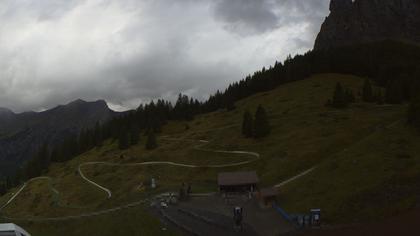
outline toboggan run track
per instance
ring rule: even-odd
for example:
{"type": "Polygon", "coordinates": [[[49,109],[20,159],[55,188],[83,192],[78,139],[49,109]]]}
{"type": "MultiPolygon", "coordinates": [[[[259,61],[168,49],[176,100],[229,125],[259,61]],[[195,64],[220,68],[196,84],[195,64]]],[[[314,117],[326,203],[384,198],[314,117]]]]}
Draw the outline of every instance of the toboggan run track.
{"type": "MultiPolygon", "coordinates": [[[[251,159],[244,161],[229,164],[209,165],[196,165],[166,161],[156,161],[122,164],[106,162],[87,162],[83,163],[78,166],[78,172],[81,178],[91,185],[93,185],[106,193],[108,199],[112,197],[112,192],[107,188],[89,179],[83,174],[82,167],[94,165],[117,166],[137,166],[160,165],[165,165],[189,168],[222,168],[239,166],[249,164],[255,162],[260,159],[260,154],[255,152],[241,151],[214,150],[201,148],[210,142],[206,140],[183,139],[171,138],[167,136],[163,136],[160,138],[170,141],[188,141],[199,142],[200,144],[193,147],[193,149],[206,152],[221,153],[239,155],[247,155],[251,156],[251,159]]],[[[5,219],[11,220],[34,221],[61,221],[81,218],[101,215],[110,213],[124,209],[137,206],[147,202],[147,199],[120,206],[116,207],[83,214],[58,217],[48,217],[26,218],[16,218],[3,215],[1,217],[5,219]]],[[[30,182],[43,179],[50,181],[50,187],[54,194],[58,196],[60,193],[51,185],[52,179],[49,177],[44,176],[31,179],[24,183],[18,190],[0,209],[0,213],[25,189],[30,182]]],[[[305,175],[313,170],[315,168],[312,168],[304,172],[283,182],[283,184],[277,185],[275,187],[285,184],[305,175]]]]}

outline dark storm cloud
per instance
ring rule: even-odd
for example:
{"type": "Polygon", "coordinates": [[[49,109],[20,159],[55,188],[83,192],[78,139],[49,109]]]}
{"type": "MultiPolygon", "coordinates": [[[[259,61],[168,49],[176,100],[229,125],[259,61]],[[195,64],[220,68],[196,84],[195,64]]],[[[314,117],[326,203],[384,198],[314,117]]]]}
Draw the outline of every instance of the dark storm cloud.
{"type": "MultiPolygon", "coordinates": [[[[226,29],[239,34],[243,36],[249,34],[249,35],[268,32],[277,28],[292,25],[296,25],[305,23],[309,25],[307,30],[313,35],[319,31],[320,24],[327,14],[329,1],[327,0],[217,0],[214,9],[216,19],[223,22],[226,29]]],[[[298,39],[302,46],[307,46],[312,43],[307,40],[298,39]]]]}
{"type": "Polygon", "coordinates": [[[278,27],[278,16],[273,12],[274,4],[273,2],[265,0],[220,0],[216,2],[214,12],[215,10],[215,17],[220,20],[225,22],[228,29],[242,34],[253,33],[259,33],[268,31],[278,27]]]}
{"type": "Polygon", "coordinates": [[[217,89],[223,89],[227,84],[277,60],[283,59],[288,53],[304,52],[312,47],[313,40],[323,18],[328,12],[328,0],[218,0],[214,1],[198,0],[68,0],[64,1],[50,0],[1,0],[0,5],[0,79],[0,107],[9,107],[16,111],[44,109],[79,98],[88,100],[105,99],[116,108],[134,108],[141,102],[162,97],[173,100],[180,91],[199,98],[204,98],[217,89]]]}

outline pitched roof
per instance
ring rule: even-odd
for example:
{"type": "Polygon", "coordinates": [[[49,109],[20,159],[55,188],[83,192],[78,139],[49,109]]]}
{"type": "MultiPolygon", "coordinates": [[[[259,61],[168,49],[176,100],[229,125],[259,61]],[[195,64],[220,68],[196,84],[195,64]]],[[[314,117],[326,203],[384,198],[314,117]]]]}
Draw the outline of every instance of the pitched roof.
{"type": "Polygon", "coordinates": [[[250,171],[248,172],[231,172],[219,173],[218,176],[218,185],[221,186],[229,186],[240,185],[255,184],[259,182],[258,176],[257,175],[255,171],[250,171]]]}

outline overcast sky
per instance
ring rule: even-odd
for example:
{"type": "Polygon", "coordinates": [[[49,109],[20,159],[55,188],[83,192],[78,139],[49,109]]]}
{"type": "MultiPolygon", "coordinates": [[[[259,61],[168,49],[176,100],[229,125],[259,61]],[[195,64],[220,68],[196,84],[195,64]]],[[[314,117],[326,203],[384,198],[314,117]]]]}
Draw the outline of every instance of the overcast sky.
{"type": "Polygon", "coordinates": [[[18,112],[29,110],[42,110],[80,98],[86,100],[105,99],[112,108],[118,110],[137,107],[140,103],[159,98],[173,99],[181,92],[203,100],[217,89],[224,89],[228,84],[278,60],[282,61],[287,55],[305,52],[313,47],[313,42],[323,20],[328,13],[329,0],[0,0],[0,107],[6,107],[18,112]]]}

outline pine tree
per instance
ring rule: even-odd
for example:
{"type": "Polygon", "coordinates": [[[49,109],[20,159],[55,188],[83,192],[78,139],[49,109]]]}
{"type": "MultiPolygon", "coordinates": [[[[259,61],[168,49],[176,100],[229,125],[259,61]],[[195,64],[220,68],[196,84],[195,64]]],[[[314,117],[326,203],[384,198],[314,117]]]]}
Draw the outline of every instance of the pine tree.
{"type": "Polygon", "coordinates": [[[231,111],[235,109],[236,108],[232,97],[228,96],[225,99],[225,104],[227,111],[231,111]]]}
{"type": "Polygon", "coordinates": [[[119,149],[123,150],[128,148],[129,146],[129,140],[128,133],[124,130],[120,133],[118,141],[119,149]]]}
{"type": "Polygon", "coordinates": [[[7,192],[7,188],[5,182],[1,181],[0,184],[0,196],[2,196],[7,192]]]}
{"type": "Polygon", "coordinates": [[[99,122],[96,122],[95,127],[93,133],[93,141],[95,146],[97,147],[101,147],[103,143],[103,140],[102,127],[99,122]]]}
{"type": "Polygon", "coordinates": [[[346,89],[345,92],[345,99],[346,103],[354,103],[355,101],[356,100],[352,90],[350,89],[346,89]]]}
{"type": "Polygon", "coordinates": [[[148,135],[145,146],[147,150],[151,150],[157,148],[158,145],[157,144],[156,138],[154,133],[153,130],[150,130],[148,133],[148,135]]]}
{"type": "Polygon", "coordinates": [[[133,145],[137,145],[139,142],[140,133],[139,129],[137,125],[135,125],[131,128],[130,133],[130,144],[133,145]]]}
{"type": "Polygon", "coordinates": [[[404,98],[403,93],[403,88],[401,83],[399,80],[395,80],[389,82],[386,89],[386,93],[385,97],[386,103],[393,104],[398,104],[402,103],[404,98]]]}
{"type": "Polygon", "coordinates": [[[270,127],[267,115],[265,109],[260,105],[259,105],[255,114],[254,129],[254,136],[257,138],[261,138],[267,136],[270,132],[270,127]]]}
{"type": "Polygon", "coordinates": [[[348,105],[346,97],[345,92],[341,84],[339,83],[337,83],[335,89],[332,102],[332,106],[336,108],[344,108],[348,105]]]}
{"type": "Polygon", "coordinates": [[[54,147],[51,152],[51,153],[50,157],[52,162],[59,162],[63,161],[63,159],[61,155],[60,148],[58,147],[54,147]]]}
{"type": "Polygon", "coordinates": [[[372,102],[374,101],[374,97],[372,87],[369,79],[365,79],[363,87],[362,96],[363,101],[366,102],[372,102]]]}
{"type": "Polygon", "coordinates": [[[40,169],[41,172],[47,171],[50,164],[50,157],[48,149],[48,145],[46,143],[42,145],[36,157],[37,161],[39,161],[40,169]]]}
{"type": "Polygon", "coordinates": [[[384,103],[384,98],[380,89],[378,90],[377,91],[375,96],[375,100],[378,105],[383,105],[384,103]]]}
{"type": "Polygon", "coordinates": [[[409,107],[407,117],[408,123],[420,130],[420,95],[418,94],[411,98],[410,106],[409,107]]]}
{"type": "Polygon", "coordinates": [[[253,136],[253,122],[254,124],[253,118],[250,112],[248,110],[244,112],[242,126],[242,133],[245,137],[249,138],[253,136]]]}

